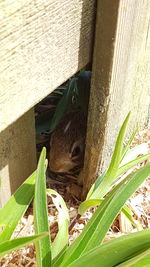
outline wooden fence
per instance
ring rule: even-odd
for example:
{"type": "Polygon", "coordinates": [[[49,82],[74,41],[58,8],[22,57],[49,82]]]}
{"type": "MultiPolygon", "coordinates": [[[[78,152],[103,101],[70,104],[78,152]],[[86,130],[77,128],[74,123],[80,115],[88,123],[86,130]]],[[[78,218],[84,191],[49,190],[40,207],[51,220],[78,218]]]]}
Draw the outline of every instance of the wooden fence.
{"type": "Polygon", "coordinates": [[[0,76],[0,169],[1,184],[0,193],[1,207],[7,200],[11,194],[36,167],[35,144],[35,132],[33,107],[51,92],[93,59],[92,78],[89,112],[85,166],[83,173],[84,181],[88,186],[98,174],[100,164],[104,168],[109,161],[114,142],[119,128],[128,111],[132,111],[130,130],[138,124],[142,128],[148,121],[148,116],[150,91],[149,87],[150,59],[150,0],[97,0],[79,0],[61,1],[55,0],[17,1],[1,0],[0,5],[0,47],[1,53],[0,76]],[[94,47],[94,56],[91,55],[94,47]]]}

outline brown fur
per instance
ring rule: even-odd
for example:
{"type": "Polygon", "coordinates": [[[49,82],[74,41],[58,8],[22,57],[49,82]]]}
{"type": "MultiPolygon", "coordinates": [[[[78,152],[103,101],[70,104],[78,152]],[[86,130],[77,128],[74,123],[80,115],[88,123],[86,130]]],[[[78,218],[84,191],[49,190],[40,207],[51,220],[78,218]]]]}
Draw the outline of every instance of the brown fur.
{"type": "Polygon", "coordinates": [[[49,166],[50,170],[54,172],[68,172],[75,167],[83,164],[84,153],[85,145],[86,123],[86,119],[82,113],[78,111],[79,112],[71,112],[65,115],[51,136],[50,145],[49,166]],[[82,153],[78,153],[79,148],[78,147],[80,147],[80,152],[82,153]],[[72,149],[77,148],[77,150],[76,151],[72,149]],[[75,157],[74,154],[72,153],[75,153],[75,157]]]}

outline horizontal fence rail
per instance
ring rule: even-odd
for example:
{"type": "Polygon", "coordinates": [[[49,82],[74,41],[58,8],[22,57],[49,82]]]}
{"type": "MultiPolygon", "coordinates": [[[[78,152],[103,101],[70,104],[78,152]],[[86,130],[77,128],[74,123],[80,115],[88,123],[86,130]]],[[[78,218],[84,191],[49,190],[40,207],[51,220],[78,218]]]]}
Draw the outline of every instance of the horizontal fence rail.
{"type": "Polygon", "coordinates": [[[16,1],[2,0],[0,3],[0,47],[1,53],[0,76],[0,132],[12,123],[37,103],[45,97],[58,86],[87,64],[91,58],[95,12],[95,1],[91,0],[67,0],[63,1],[55,0],[56,1],[49,0],[43,1],[39,0],[33,1],[16,1]]]}

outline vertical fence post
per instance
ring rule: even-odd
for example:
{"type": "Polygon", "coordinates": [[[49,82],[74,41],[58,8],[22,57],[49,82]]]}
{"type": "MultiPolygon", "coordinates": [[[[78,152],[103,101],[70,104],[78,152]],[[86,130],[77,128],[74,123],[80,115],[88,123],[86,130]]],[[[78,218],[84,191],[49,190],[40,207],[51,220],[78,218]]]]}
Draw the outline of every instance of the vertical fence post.
{"type": "Polygon", "coordinates": [[[86,193],[90,186],[97,177],[101,171],[106,170],[109,163],[118,133],[122,123],[128,112],[131,111],[131,118],[128,133],[134,130],[137,126],[142,127],[148,122],[148,117],[150,98],[149,92],[150,54],[150,29],[149,25],[150,4],[149,0],[142,1],[140,0],[116,0],[112,1],[106,0],[97,1],[97,11],[96,28],[94,50],[92,74],[91,91],[89,107],[88,126],[84,167],[82,175],[83,179],[84,189],[83,195],[86,196],[86,193]]]}

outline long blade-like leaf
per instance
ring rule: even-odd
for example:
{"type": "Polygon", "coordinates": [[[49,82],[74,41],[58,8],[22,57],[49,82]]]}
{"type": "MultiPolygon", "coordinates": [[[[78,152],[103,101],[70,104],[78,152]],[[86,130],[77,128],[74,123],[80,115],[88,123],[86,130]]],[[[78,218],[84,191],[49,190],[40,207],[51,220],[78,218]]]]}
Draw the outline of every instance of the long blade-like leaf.
{"type": "Polygon", "coordinates": [[[27,237],[17,238],[12,240],[8,240],[1,243],[0,244],[0,258],[9,253],[20,248],[36,241],[42,238],[43,238],[49,234],[47,233],[42,233],[38,235],[29,236],[27,237]]]}
{"type": "Polygon", "coordinates": [[[137,128],[133,133],[129,140],[122,150],[122,155],[120,160],[120,164],[126,155],[133,140],[137,132],[137,128]]]}
{"type": "Polygon", "coordinates": [[[86,200],[81,203],[79,207],[78,212],[80,215],[83,215],[87,209],[97,206],[99,206],[102,202],[104,200],[100,199],[88,199],[90,200],[86,200]]]}
{"type": "MultiPolygon", "coordinates": [[[[150,230],[145,230],[140,232],[134,233],[124,236],[117,238],[102,245],[97,247],[98,248],[93,249],[86,254],[79,258],[71,264],[69,265],[59,265],[62,267],[64,266],[75,267],[92,266],[97,267],[101,266],[102,267],[115,266],[120,263],[124,262],[134,257],[138,254],[138,255],[142,254],[147,251],[150,247],[150,230]]],[[[122,265],[125,266],[127,265],[122,265]]]]}
{"type": "Polygon", "coordinates": [[[99,236],[95,230],[94,232],[88,245],[87,243],[85,251],[87,251],[91,249],[92,248],[91,243],[99,245],[99,242],[102,242],[110,226],[115,218],[115,217],[124,205],[126,201],[135,191],[140,185],[150,174],[150,164],[147,165],[134,173],[130,174],[125,182],[119,187],[114,196],[110,202],[107,208],[104,212],[97,226],[97,228],[101,229],[101,232],[99,236]]]}
{"type": "MultiPolygon", "coordinates": [[[[118,168],[116,175],[116,181],[118,177],[123,174],[127,171],[135,166],[140,163],[150,158],[150,153],[145,155],[144,155],[137,158],[129,162],[124,165],[120,165],[122,166],[118,168]]],[[[89,192],[88,193],[86,200],[87,198],[87,200],[91,198],[93,199],[94,194],[94,190],[95,192],[98,187],[100,191],[101,189],[100,185],[101,185],[103,179],[105,179],[105,173],[103,173],[96,181],[92,186],[89,192]]]]}
{"type": "Polygon", "coordinates": [[[130,149],[129,148],[127,152],[126,153],[126,154],[123,159],[120,163],[120,166],[124,165],[129,162],[135,159],[140,155],[144,155],[148,154],[148,145],[147,143],[143,143],[138,145],[137,145],[134,147],[130,149]]]}
{"type": "MultiPolygon", "coordinates": [[[[150,173],[150,163],[148,165],[126,177],[117,187],[112,190],[98,208],[93,216],[80,235],[68,249],[64,256],[63,265],[61,266],[69,266],[66,264],[69,264],[84,253],[97,246],[102,242],[108,230],[117,214],[124,205],[126,201],[147,177],[150,173]]],[[[62,258],[56,262],[55,266],[59,266],[58,263],[60,264],[62,258]]]]}
{"type": "Polygon", "coordinates": [[[103,172],[97,179],[93,185],[91,187],[87,195],[86,200],[90,199],[94,192],[94,190],[95,192],[97,188],[100,188],[100,184],[101,184],[103,179],[105,178],[106,172],[103,172]]]}
{"type": "MultiPolygon", "coordinates": [[[[87,209],[97,206],[99,206],[102,202],[104,200],[100,199],[88,199],[90,200],[86,200],[80,204],[78,211],[79,214],[82,215],[84,214],[86,210],[89,210],[87,209]]],[[[133,218],[132,214],[129,208],[125,205],[124,206],[121,211],[127,218],[138,230],[142,230],[143,229],[141,224],[133,218]]]]}
{"type": "MultiPolygon", "coordinates": [[[[47,209],[46,186],[45,165],[46,153],[46,149],[44,148],[43,147],[40,157],[37,169],[37,173],[35,187],[34,209],[34,214],[35,234],[39,234],[43,232],[48,232],[49,234],[48,216],[47,209]]],[[[35,243],[36,250],[37,266],[40,267],[44,267],[51,266],[51,256],[50,241],[50,237],[49,235],[41,240],[40,240],[35,243]]]]}
{"type": "Polygon", "coordinates": [[[49,111],[44,111],[46,112],[42,113],[37,116],[36,116],[35,120],[36,134],[37,135],[41,135],[41,134],[46,132],[47,134],[49,131],[49,126],[51,122],[52,118],[54,114],[54,111],[52,110],[47,110],[49,111]]]}
{"type": "Polygon", "coordinates": [[[50,127],[50,132],[54,131],[54,130],[60,121],[68,107],[71,103],[72,99],[73,91],[76,84],[76,78],[74,78],[70,80],[66,89],[64,92],[64,93],[56,108],[50,127]]]}
{"type": "Polygon", "coordinates": [[[136,221],[132,215],[132,213],[130,209],[125,205],[124,205],[121,211],[131,223],[131,224],[135,226],[138,230],[139,231],[143,230],[143,228],[141,224],[137,221],[136,221]]]}
{"type": "Polygon", "coordinates": [[[129,260],[125,261],[125,262],[118,265],[115,267],[132,267],[130,266],[135,267],[149,267],[150,265],[150,249],[148,249],[142,253],[138,254],[139,255],[132,258],[129,260]]]}
{"type": "Polygon", "coordinates": [[[110,165],[108,169],[107,175],[109,176],[110,175],[114,174],[118,168],[122,156],[123,144],[124,139],[126,130],[130,116],[130,113],[129,113],[126,118],[119,132],[119,133],[116,143],[114,151],[110,165]]]}
{"type": "Polygon", "coordinates": [[[144,161],[145,160],[149,159],[150,157],[150,153],[145,155],[144,155],[137,158],[129,162],[124,165],[123,165],[120,167],[119,168],[117,172],[116,177],[118,177],[124,173],[131,168],[144,161]]]}
{"type": "MultiPolygon", "coordinates": [[[[78,209],[78,213],[81,215],[83,215],[87,209],[88,210],[90,208],[97,206],[99,206],[102,202],[104,200],[100,199],[88,199],[90,200],[85,200],[85,201],[81,203],[78,209]]],[[[121,211],[127,218],[139,231],[143,229],[141,224],[133,218],[131,211],[125,204],[122,209],[121,210],[121,211]]]]}
{"type": "Polygon", "coordinates": [[[52,197],[53,202],[55,205],[58,211],[58,222],[59,230],[52,245],[52,258],[54,259],[64,248],[68,243],[68,239],[69,235],[68,232],[69,220],[70,222],[68,210],[64,201],[62,197],[55,191],[51,189],[47,189],[47,193],[52,197]]]}
{"type": "Polygon", "coordinates": [[[0,242],[2,242],[10,239],[19,221],[23,215],[26,211],[33,198],[34,194],[35,184],[35,178],[36,172],[34,172],[18,189],[12,196],[10,199],[0,211],[0,225],[4,225],[4,229],[3,230],[0,234],[0,242]]]}
{"type": "Polygon", "coordinates": [[[122,158],[122,156],[123,142],[126,130],[130,115],[130,113],[129,113],[126,118],[119,132],[114,151],[111,161],[110,165],[103,179],[100,184],[90,197],[90,199],[94,199],[103,198],[104,196],[108,191],[113,182],[116,177],[116,173],[117,173],[121,158],[122,158]]]}

